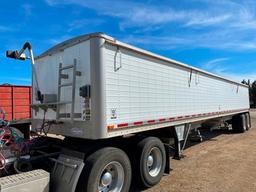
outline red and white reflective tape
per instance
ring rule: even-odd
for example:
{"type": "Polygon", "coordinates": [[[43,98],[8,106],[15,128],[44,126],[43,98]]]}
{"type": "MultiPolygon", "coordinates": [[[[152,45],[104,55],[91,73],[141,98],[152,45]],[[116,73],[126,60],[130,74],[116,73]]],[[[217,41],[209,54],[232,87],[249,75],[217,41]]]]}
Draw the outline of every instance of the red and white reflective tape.
{"type": "Polygon", "coordinates": [[[181,120],[195,118],[209,116],[218,115],[220,114],[231,113],[248,110],[250,109],[240,109],[238,110],[229,110],[217,112],[213,112],[197,114],[181,116],[165,118],[155,119],[144,121],[138,121],[129,123],[125,123],[113,124],[107,126],[108,129],[122,128],[129,127],[139,126],[143,125],[154,124],[168,122],[180,121],[181,120]]]}

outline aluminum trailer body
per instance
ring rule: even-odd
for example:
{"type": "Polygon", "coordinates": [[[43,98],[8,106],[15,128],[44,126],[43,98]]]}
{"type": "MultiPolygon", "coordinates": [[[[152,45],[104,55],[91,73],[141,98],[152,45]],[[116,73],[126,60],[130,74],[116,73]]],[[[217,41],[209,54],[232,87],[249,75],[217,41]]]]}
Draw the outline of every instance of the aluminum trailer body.
{"type": "Polygon", "coordinates": [[[40,103],[33,98],[33,127],[40,127],[44,117],[44,112],[46,108],[45,119],[61,121],[61,124],[53,125],[48,132],[66,136],[90,139],[96,139],[107,138],[178,125],[228,116],[249,111],[249,105],[248,86],[207,72],[202,70],[152,53],[118,41],[104,34],[95,33],[78,37],[64,42],[50,49],[36,58],[35,68],[38,75],[38,81],[40,89],[43,94],[52,96],[52,100],[40,103]]]}

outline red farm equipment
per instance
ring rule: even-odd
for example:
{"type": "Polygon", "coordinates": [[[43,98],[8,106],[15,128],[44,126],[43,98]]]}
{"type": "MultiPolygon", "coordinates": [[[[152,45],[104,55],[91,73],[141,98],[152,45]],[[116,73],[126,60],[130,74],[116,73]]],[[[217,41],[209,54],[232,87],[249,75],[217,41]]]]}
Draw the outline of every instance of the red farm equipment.
{"type": "Polygon", "coordinates": [[[0,107],[5,113],[5,120],[9,121],[11,124],[11,126],[17,128],[27,136],[31,122],[31,110],[30,106],[31,102],[31,86],[23,86],[4,84],[5,85],[0,85],[0,107]]]}

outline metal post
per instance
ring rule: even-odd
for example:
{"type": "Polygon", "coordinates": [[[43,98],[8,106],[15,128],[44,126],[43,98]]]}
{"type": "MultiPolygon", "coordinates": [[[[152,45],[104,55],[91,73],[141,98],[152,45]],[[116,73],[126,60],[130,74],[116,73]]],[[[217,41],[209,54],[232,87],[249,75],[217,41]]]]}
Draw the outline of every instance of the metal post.
{"type": "Polygon", "coordinates": [[[177,132],[176,131],[174,127],[173,130],[174,134],[173,132],[174,140],[174,148],[175,152],[174,157],[175,159],[180,160],[181,158],[180,150],[181,146],[180,148],[180,142],[178,138],[177,132]]]}
{"type": "Polygon", "coordinates": [[[184,151],[188,138],[188,136],[190,132],[191,128],[191,124],[185,124],[183,125],[184,127],[182,132],[185,133],[181,135],[177,135],[180,134],[176,131],[178,131],[176,127],[174,129],[174,138],[175,144],[174,142],[175,148],[175,153],[174,158],[180,160],[182,157],[182,152],[184,151]],[[183,142],[183,144],[181,147],[181,142],[183,142]]]}
{"type": "Polygon", "coordinates": [[[186,130],[186,134],[182,149],[181,150],[182,153],[185,148],[187,141],[189,133],[191,129],[191,124],[186,124],[185,126],[186,130]]]}
{"type": "Polygon", "coordinates": [[[61,73],[62,63],[59,63],[59,69],[58,84],[58,93],[57,98],[58,96],[57,100],[57,104],[56,108],[57,106],[56,113],[56,119],[58,120],[59,119],[60,107],[59,102],[60,104],[61,94],[61,85],[60,87],[61,83],[61,73]]]}
{"type": "Polygon", "coordinates": [[[72,89],[72,98],[71,109],[71,113],[70,115],[72,123],[73,123],[74,117],[74,113],[75,101],[75,97],[76,81],[76,69],[77,61],[78,60],[74,59],[73,74],[72,89]]]}
{"type": "Polygon", "coordinates": [[[38,82],[38,78],[37,73],[35,69],[35,63],[32,49],[28,49],[30,57],[31,64],[32,68],[32,78],[34,74],[34,76],[36,85],[35,87],[35,91],[36,99],[40,99],[36,97],[38,97],[39,86],[38,82]]]}

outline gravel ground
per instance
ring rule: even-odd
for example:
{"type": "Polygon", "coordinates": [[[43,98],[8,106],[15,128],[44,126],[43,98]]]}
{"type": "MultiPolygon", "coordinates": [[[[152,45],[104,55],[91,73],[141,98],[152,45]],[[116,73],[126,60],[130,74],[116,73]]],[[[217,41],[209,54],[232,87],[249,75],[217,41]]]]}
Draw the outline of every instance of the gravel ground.
{"type": "Polygon", "coordinates": [[[145,191],[146,192],[245,192],[243,191],[250,192],[256,191],[256,115],[256,111],[251,111],[252,129],[245,133],[241,134],[234,134],[229,131],[214,131],[212,137],[203,142],[188,148],[184,151],[185,158],[179,161],[178,160],[170,159],[173,170],[169,175],[164,176],[159,184],[145,191]]]}

